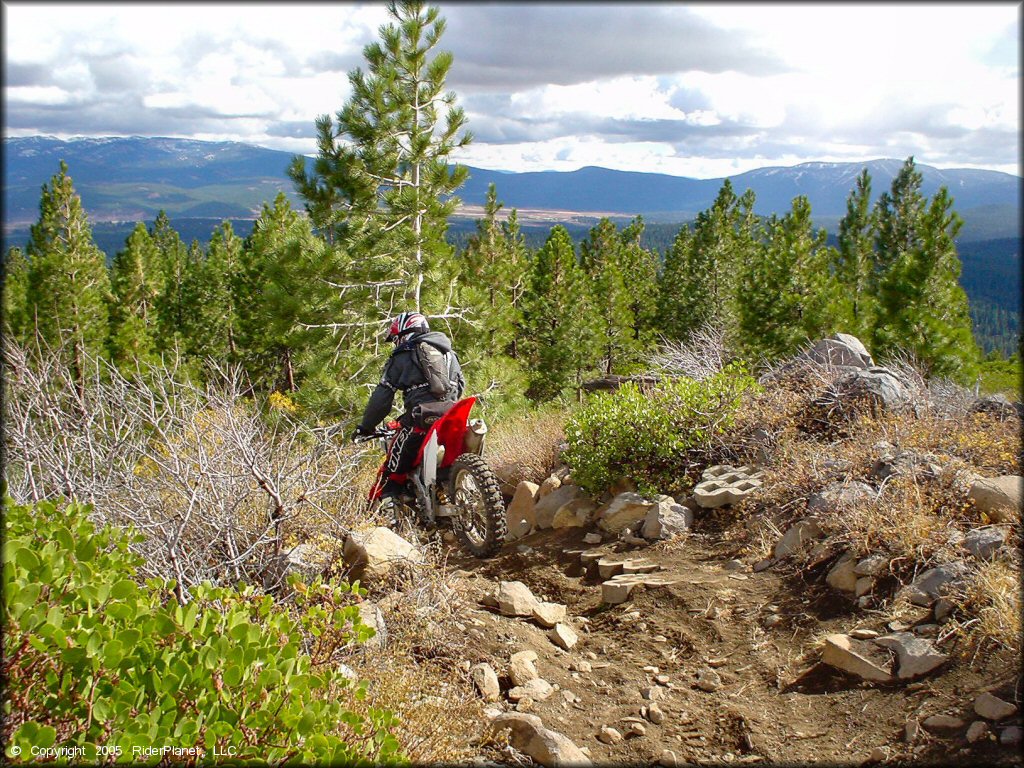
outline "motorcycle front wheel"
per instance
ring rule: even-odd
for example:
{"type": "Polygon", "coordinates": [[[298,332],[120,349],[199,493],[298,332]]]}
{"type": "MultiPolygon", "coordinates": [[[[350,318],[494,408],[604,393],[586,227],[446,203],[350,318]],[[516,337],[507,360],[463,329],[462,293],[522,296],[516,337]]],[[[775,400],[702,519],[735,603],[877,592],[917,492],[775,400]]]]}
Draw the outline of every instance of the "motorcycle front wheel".
{"type": "Polygon", "coordinates": [[[507,530],[506,514],[498,480],[484,459],[478,455],[466,453],[460,456],[452,465],[449,482],[449,500],[457,511],[452,520],[455,534],[474,557],[482,558],[494,555],[504,542],[507,530]]]}

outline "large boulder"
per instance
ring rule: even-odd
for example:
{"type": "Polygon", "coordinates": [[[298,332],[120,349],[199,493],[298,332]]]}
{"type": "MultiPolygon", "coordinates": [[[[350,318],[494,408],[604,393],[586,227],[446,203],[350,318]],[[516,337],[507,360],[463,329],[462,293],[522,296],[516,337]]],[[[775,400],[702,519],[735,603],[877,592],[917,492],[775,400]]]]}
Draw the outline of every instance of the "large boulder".
{"type": "Polygon", "coordinates": [[[535,509],[539,488],[537,484],[524,480],[517,485],[513,497],[506,510],[507,524],[507,540],[513,540],[521,538],[529,534],[535,525],[535,509]]]}
{"type": "Polygon", "coordinates": [[[556,514],[561,507],[575,500],[580,494],[580,488],[575,485],[562,485],[547,494],[540,497],[534,509],[535,523],[538,529],[547,529],[551,528],[556,514]]]}
{"type": "Polygon", "coordinates": [[[584,497],[578,497],[559,508],[552,519],[551,527],[555,529],[574,527],[586,527],[590,522],[591,516],[598,506],[591,499],[584,497]]]}
{"type": "Polygon", "coordinates": [[[610,503],[597,511],[598,525],[601,529],[615,534],[645,519],[650,509],[655,506],[654,502],[634,492],[625,492],[614,497],[610,503]]]}
{"type": "Polygon", "coordinates": [[[676,503],[672,497],[663,496],[659,498],[658,502],[647,511],[641,531],[642,537],[649,540],[668,539],[678,534],[687,532],[693,524],[694,516],[693,510],[684,505],[676,503]]]}
{"type": "Polygon", "coordinates": [[[397,534],[385,527],[377,527],[367,531],[351,533],[345,540],[343,551],[344,560],[349,569],[349,578],[353,580],[357,579],[366,583],[386,577],[396,567],[422,564],[424,560],[422,552],[397,534]]]}
{"type": "Polygon", "coordinates": [[[490,724],[491,733],[496,735],[505,730],[510,732],[509,744],[542,766],[549,767],[590,766],[591,761],[570,739],[562,734],[545,727],[540,717],[530,714],[515,712],[506,712],[495,717],[490,724]]]}
{"type": "Polygon", "coordinates": [[[534,610],[540,605],[540,601],[533,594],[527,586],[521,582],[517,581],[508,582],[503,580],[499,585],[495,599],[501,615],[532,617],[534,610]]]}
{"type": "Polygon", "coordinates": [[[854,406],[859,403],[865,403],[873,409],[900,411],[910,404],[912,397],[911,389],[892,371],[883,367],[872,367],[861,370],[854,370],[838,379],[834,387],[834,395],[838,402],[846,406],[854,406]]]}
{"type": "Polygon", "coordinates": [[[832,336],[818,341],[811,349],[804,353],[799,357],[823,365],[867,369],[874,366],[874,362],[869,352],[858,338],[849,334],[837,333],[832,336]]]}
{"type": "Polygon", "coordinates": [[[1002,523],[1019,521],[1022,501],[1022,485],[1024,478],[1018,475],[1008,475],[994,478],[978,478],[971,486],[969,496],[974,502],[977,509],[986,514],[992,521],[1002,523]]]}

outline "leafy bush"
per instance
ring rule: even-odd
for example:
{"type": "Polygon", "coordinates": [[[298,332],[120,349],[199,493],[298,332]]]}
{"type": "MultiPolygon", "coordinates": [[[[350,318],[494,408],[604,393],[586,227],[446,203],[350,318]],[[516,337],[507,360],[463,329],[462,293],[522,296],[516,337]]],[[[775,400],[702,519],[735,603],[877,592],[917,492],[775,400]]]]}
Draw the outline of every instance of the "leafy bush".
{"type": "Polygon", "coordinates": [[[295,606],[288,610],[251,588],[227,589],[205,584],[194,590],[194,600],[184,606],[172,597],[174,583],[152,579],[140,587],[136,579],[141,560],[129,550],[136,538],[110,525],[97,530],[88,518],[89,507],[73,503],[61,509],[48,501],[32,507],[7,502],[4,553],[4,736],[8,756],[36,762],[40,749],[59,747],[82,763],[181,761],[195,763],[215,755],[264,762],[385,762],[398,760],[398,744],[388,730],[395,724],[391,713],[371,710],[364,718],[345,708],[345,698],[365,696],[365,686],[353,685],[336,671],[338,651],[374,632],[359,621],[357,585],[294,582],[295,606]]]}
{"type": "Polygon", "coordinates": [[[575,482],[590,493],[601,493],[622,477],[633,480],[640,492],[646,494],[675,492],[683,489],[699,453],[711,447],[713,438],[729,427],[744,394],[757,386],[741,367],[731,367],[702,381],[683,377],[666,380],[647,392],[632,384],[626,384],[613,393],[600,393],[594,396],[570,418],[565,429],[569,448],[565,457],[572,469],[575,482]]]}

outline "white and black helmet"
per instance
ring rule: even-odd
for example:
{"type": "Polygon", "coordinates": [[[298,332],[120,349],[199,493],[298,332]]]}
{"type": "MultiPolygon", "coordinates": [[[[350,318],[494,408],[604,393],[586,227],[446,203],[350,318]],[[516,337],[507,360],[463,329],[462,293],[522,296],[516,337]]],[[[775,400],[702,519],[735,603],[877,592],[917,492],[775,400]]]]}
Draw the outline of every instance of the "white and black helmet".
{"type": "Polygon", "coordinates": [[[425,317],[421,314],[417,312],[403,312],[389,322],[387,337],[387,341],[395,341],[408,334],[414,332],[425,332],[429,330],[429,326],[425,317]]]}

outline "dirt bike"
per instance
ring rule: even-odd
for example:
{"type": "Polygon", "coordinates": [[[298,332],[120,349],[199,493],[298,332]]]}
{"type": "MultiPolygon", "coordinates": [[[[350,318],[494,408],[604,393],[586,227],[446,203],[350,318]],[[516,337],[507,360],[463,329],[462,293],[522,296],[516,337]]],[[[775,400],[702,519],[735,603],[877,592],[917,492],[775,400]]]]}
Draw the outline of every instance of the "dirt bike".
{"type": "MultiPolygon", "coordinates": [[[[380,507],[386,503],[394,506],[390,511],[394,518],[408,517],[410,509],[425,528],[446,524],[450,526],[463,545],[476,557],[482,558],[494,555],[504,542],[507,529],[506,514],[498,480],[482,455],[486,426],[482,419],[468,419],[476,398],[470,397],[458,401],[425,431],[425,438],[408,473],[388,473],[385,462],[381,465],[368,499],[371,506],[380,507]],[[406,494],[382,499],[382,490],[388,480],[405,486],[406,494]]],[[[399,422],[392,421],[372,434],[356,438],[356,443],[379,439],[387,454],[400,428],[399,422]]]]}

